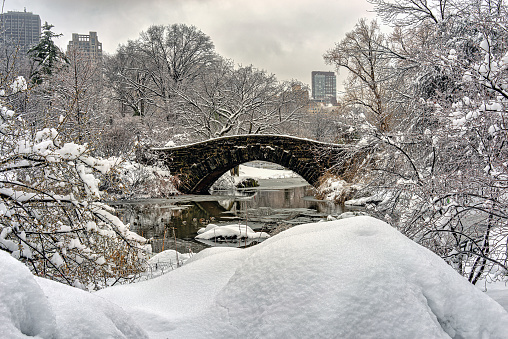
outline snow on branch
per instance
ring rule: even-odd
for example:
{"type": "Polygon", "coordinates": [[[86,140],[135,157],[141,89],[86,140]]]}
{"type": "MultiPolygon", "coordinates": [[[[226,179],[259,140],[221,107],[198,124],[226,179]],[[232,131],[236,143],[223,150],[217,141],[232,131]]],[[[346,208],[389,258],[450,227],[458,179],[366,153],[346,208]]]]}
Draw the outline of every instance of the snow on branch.
{"type": "MultiPolygon", "coordinates": [[[[95,289],[131,279],[141,273],[146,251],[145,239],[132,232],[114,213],[113,209],[99,201],[104,193],[99,188],[98,173],[105,174],[117,165],[118,159],[100,159],[91,156],[88,146],[66,141],[56,127],[32,132],[21,117],[1,103],[0,114],[2,120],[0,127],[0,209],[0,247],[25,263],[34,274],[83,288],[95,289]]],[[[11,89],[24,89],[22,78],[17,78],[11,89]]]]}

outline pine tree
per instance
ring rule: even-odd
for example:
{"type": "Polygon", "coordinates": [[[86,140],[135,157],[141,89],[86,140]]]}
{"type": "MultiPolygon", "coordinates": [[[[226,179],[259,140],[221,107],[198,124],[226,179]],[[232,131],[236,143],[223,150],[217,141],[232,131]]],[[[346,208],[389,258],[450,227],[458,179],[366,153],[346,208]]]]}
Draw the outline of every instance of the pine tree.
{"type": "Polygon", "coordinates": [[[51,30],[54,26],[45,22],[42,28],[43,29],[39,43],[27,52],[33,62],[30,73],[30,79],[35,84],[40,84],[44,81],[44,77],[52,74],[59,64],[63,64],[68,62],[66,56],[54,42],[53,39],[62,36],[62,34],[56,34],[51,30]]]}

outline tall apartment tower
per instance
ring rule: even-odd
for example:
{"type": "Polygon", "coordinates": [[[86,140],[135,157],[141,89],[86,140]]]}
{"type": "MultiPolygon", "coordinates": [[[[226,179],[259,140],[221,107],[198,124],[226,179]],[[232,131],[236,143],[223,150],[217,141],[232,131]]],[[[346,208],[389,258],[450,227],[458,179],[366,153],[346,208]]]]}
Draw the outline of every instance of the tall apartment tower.
{"type": "Polygon", "coordinates": [[[89,32],[88,36],[76,33],[72,33],[72,39],[69,43],[67,47],[67,52],[68,54],[75,50],[80,52],[90,59],[98,59],[102,58],[102,43],[100,43],[98,39],[97,32],[89,32]]]}
{"type": "Polygon", "coordinates": [[[28,50],[39,42],[41,33],[41,21],[40,16],[26,11],[23,12],[8,11],[7,13],[0,14],[0,35],[2,42],[14,44],[13,46],[19,47],[20,51],[26,53],[28,50]]]}
{"type": "Polygon", "coordinates": [[[311,72],[312,80],[312,95],[313,101],[326,103],[335,105],[337,103],[336,96],[336,77],[334,72],[313,71],[311,72]]]}

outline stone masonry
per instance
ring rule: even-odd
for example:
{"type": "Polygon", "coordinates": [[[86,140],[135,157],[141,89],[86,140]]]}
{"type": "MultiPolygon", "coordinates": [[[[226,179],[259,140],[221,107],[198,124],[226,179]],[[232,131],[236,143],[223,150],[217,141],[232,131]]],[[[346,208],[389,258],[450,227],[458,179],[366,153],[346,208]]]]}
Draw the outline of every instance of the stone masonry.
{"type": "Polygon", "coordinates": [[[344,146],[287,136],[271,135],[242,135],[236,136],[224,137],[178,147],[147,149],[138,152],[138,161],[147,164],[156,164],[168,168],[172,174],[177,176],[179,180],[179,190],[183,193],[192,194],[206,194],[214,182],[226,172],[236,166],[249,161],[261,160],[279,164],[293,171],[303,177],[309,184],[317,186],[319,178],[334,165],[334,159],[344,153],[344,146]]]}

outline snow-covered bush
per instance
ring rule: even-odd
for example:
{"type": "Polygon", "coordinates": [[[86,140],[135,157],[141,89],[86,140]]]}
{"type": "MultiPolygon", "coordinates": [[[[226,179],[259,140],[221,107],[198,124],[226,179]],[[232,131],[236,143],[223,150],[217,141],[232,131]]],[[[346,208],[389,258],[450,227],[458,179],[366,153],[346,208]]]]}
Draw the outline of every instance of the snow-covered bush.
{"type": "Polygon", "coordinates": [[[127,196],[139,198],[141,197],[160,198],[165,198],[180,194],[176,187],[177,187],[177,178],[170,173],[169,171],[156,166],[149,166],[130,161],[124,161],[117,169],[119,173],[118,179],[122,182],[122,184],[125,189],[122,193],[123,196],[127,195],[127,196]]]}
{"type": "MultiPolygon", "coordinates": [[[[114,215],[114,210],[101,202],[102,194],[95,173],[106,173],[115,165],[114,161],[99,159],[91,156],[87,144],[82,145],[68,142],[59,131],[66,117],[61,116],[58,125],[33,132],[22,117],[6,107],[2,100],[0,108],[0,249],[8,252],[25,263],[34,274],[68,284],[85,288],[99,288],[130,279],[140,273],[145,251],[145,239],[134,233],[114,215]]],[[[12,88],[18,90],[21,82],[18,78],[12,88]]]]}
{"type": "Polygon", "coordinates": [[[329,173],[324,175],[320,179],[320,184],[317,191],[317,197],[321,199],[331,200],[337,203],[343,203],[347,200],[351,198],[358,189],[362,186],[358,184],[352,184],[347,182],[339,177],[329,173]]]}

